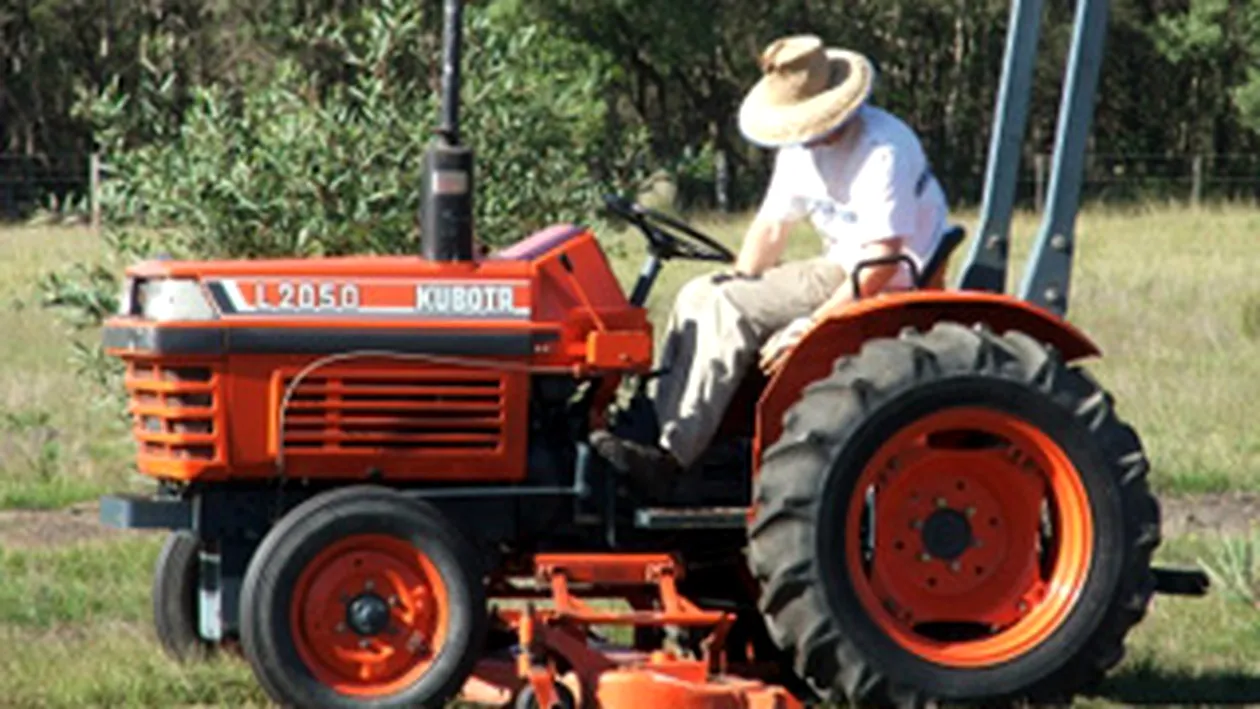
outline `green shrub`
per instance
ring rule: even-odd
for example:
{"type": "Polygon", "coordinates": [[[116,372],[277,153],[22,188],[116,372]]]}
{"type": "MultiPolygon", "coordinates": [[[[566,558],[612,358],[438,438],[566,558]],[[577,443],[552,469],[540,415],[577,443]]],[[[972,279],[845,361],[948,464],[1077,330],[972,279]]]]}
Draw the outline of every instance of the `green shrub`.
{"type": "MultiPolygon", "coordinates": [[[[435,41],[417,4],[386,0],[347,18],[321,20],[284,30],[286,46],[299,48],[259,69],[246,85],[182,87],[169,63],[154,56],[138,86],[124,92],[116,86],[84,103],[82,112],[91,118],[108,165],[102,203],[114,259],[106,270],[71,270],[45,279],[45,304],[67,309],[78,326],[96,324],[113,309],[121,269],[129,262],[161,251],[178,258],[244,258],[416,252],[421,160],[437,121],[435,41]]],[[[598,207],[601,190],[625,190],[638,176],[645,136],[626,132],[611,139],[603,88],[615,71],[610,61],[529,24],[510,5],[467,8],[463,134],[476,150],[476,230],[480,241],[503,245],[555,220],[584,220],[598,207]]]]}

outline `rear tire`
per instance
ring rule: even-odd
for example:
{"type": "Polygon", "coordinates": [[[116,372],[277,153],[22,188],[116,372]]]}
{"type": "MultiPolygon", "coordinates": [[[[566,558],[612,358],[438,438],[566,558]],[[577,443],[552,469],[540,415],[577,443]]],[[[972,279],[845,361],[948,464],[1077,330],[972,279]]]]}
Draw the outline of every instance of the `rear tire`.
{"type": "Polygon", "coordinates": [[[755,492],[756,515],[750,530],[749,564],[763,587],[759,605],[775,642],[794,653],[794,669],[828,700],[911,707],[933,702],[1063,702],[1121,661],[1125,635],[1143,616],[1155,585],[1149,558],[1159,542],[1159,509],[1146,484],[1148,465],[1137,435],[1114,415],[1111,398],[1079,368],[1068,368],[1047,347],[1018,332],[1000,335],[943,322],[925,334],[908,330],[900,338],[869,341],[858,354],[838,359],[833,374],[809,386],[785,416],[783,435],[765,454],[755,492]]]}
{"type": "Polygon", "coordinates": [[[198,603],[199,591],[200,541],[191,531],[179,530],[168,535],[157,557],[152,591],[153,617],[156,636],[165,654],[176,662],[185,663],[197,662],[208,658],[216,648],[215,644],[200,637],[198,603]]]}
{"type": "Polygon", "coordinates": [[[280,705],[329,709],[441,707],[462,687],[481,651],[487,624],[485,593],[475,552],[437,508],[384,488],[361,486],[321,494],[294,508],[268,533],[250,562],[243,585],[241,604],[242,645],[256,676],[271,697],[280,705]]]}

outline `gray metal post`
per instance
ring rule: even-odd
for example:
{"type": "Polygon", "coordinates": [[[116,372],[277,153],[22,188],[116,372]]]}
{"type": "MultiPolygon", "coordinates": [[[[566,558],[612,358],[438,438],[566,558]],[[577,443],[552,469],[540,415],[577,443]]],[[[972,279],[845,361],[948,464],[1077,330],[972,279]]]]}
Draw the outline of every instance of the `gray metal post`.
{"type": "Polygon", "coordinates": [[[1202,200],[1203,184],[1203,155],[1197,154],[1193,157],[1192,166],[1192,179],[1191,202],[1192,206],[1196,208],[1200,206],[1202,200]]]}
{"type": "Polygon", "coordinates": [[[1078,0],[1071,50],[1068,61],[1066,83],[1060,110],[1046,213],[1020,291],[1020,298],[1062,315],[1066,314],[1068,305],[1075,225],[1080,198],[1085,152],[1093,118],[1095,97],[1104,54],[1109,9],[1107,0],[1078,0]]]}
{"type": "Polygon", "coordinates": [[[1006,286],[1010,225],[1016,190],[1021,148],[1025,134],[1038,44],[1043,0],[1012,0],[1002,76],[997,96],[985,181],[982,212],[975,241],[961,275],[960,288],[1005,293],[1006,286]]]}
{"type": "Polygon", "coordinates": [[[101,188],[101,163],[99,153],[93,152],[89,158],[89,190],[90,212],[90,227],[93,232],[99,233],[102,225],[102,210],[100,198],[101,188]]]}

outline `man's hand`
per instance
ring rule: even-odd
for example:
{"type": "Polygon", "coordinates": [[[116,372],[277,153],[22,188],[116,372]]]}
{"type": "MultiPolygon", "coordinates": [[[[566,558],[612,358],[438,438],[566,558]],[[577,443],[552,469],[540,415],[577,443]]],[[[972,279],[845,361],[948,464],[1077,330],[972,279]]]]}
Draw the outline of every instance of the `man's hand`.
{"type": "Polygon", "coordinates": [[[798,318],[787,327],[772,337],[762,348],[760,365],[761,369],[769,375],[774,375],[786,360],[787,355],[814,326],[814,322],[809,318],[798,318]]]}

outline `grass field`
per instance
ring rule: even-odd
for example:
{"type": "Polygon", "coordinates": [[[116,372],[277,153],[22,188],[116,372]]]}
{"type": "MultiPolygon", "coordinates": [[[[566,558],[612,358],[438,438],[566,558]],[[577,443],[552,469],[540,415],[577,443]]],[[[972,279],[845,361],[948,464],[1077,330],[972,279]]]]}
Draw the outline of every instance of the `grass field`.
{"type": "MultiPolygon", "coordinates": [[[[227,660],[185,669],[163,659],[152,640],[148,616],[150,569],[161,538],[149,534],[99,534],[88,521],[53,512],[47,519],[12,510],[56,507],[92,499],[102,492],[138,484],[127,468],[130,450],[120,423],[92,388],[76,379],[63,330],[37,304],[33,281],[47,268],[75,260],[99,258],[100,247],[90,235],[74,229],[12,228],[0,230],[0,479],[0,707],[74,707],[263,706],[265,700],[242,663],[227,660]]],[[[1154,463],[1153,480],[1162,495],[1191,509],[1208,495],[1236,518],[1232,534],[1251,525],[1232,496],[1260,493],[1260,437],[1250,425],[1260,401],[1260,290],[1251,267],[1260,211],[1222,207],[1195,212],[1160,209],[1131,212],[1092,212],[1082,216],[1071,318],[1097,339],[1106,356],[1091,368],[1115,394],[1122,414],[1141,432],[1154,463]]],[[[1231,566],[1239,580],[1205,600],[1159,599],[1133,637],[1125,664],[1086,705],[1260,703],[1260,563],[1242,554],[1231,566]]],[[[1179,532],[1161,548],[1161,559],[1177,562],[1218,559],[1226,541],[1212,532],[1179,532]]],[[[662,316],[676,288],[699,267],[670,265],[652,302],[655,316],[662,316]]],[[[607,240],[627,283],[638,270],[638,238],[622,235],[607,240]]],[[[735,244],[742,222],[709,220],[700,224],[735,244]]],[[[793,249],[807,254],[816,242],[805,232],[793,249]]],[[[1023,216],[1015,228],[1026,239],[1036,224],[1023,216]]]]}

